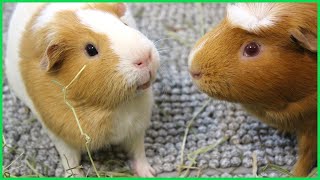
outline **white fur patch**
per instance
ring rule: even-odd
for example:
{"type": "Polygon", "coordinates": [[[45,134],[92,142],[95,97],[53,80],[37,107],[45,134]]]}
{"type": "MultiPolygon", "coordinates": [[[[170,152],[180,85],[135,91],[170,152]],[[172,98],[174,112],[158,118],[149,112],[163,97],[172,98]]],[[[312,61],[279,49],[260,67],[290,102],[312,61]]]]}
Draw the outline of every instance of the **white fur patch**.
{"type": "MultiPolygon", "coordinates": [[[[143,57],[151,51],[152,51],[153,60],[157,63],[158,59],[158,54],[152,42],[137,30],[125,25],[117,18],[113,15],[102,11],[92,10],[77,10],[76,13],[81,23],[85,25],[95,32],[103,34],[107,36],[111,43],[111,47],[113,50],[120,58],[119,69],[118,69],[121,73],[126,79],[129,85],[136,83],[140,79],[145,77],[149,73],[142,72],[134,67],[133,63],[143,57]]],[[[156,72],[157,65],[152,63],[152,69],[156,72]]]]}
{"type": "Polygon", "coordinates": [[[189,54],[188,61],[188,66],[191,67],[192,61],[195,56],[203,47],[207,41],[209,39],[205,39],[201,44],[192,49],[191,53],[189,54]]]}
{"type": "Polygon", "coordinates": [[[223,31],[223,29],[215,29],[214,33],[211,33],[210,36],[207,36],[206,39],[205,39],[198,45],[194,47],[189,55],[188,60],[188,66],[191,67],[192,61],[197,53],[200,52],[200,51],[208,41],[210,38],[210,41],[214,41],[214,39],[220,36],[220,35],[223,31]]]}
{"type": "Polygon", "coordinates": [[[230,22],[232,25],[237,26],[244,29],[244,30],[251,31],[255,31],[260,29],[260,28],[273,26],[276,21],[277,21],[276,12],[275,8],[273,3],[240,3],[233,5],[229,5],[227,9],[227,18],[230,22]]]}
{"type": "Polygon", "coordinates": [[[6,74],[9,84],[11,88],[14,92],[17,97],[26,103],[31,110],[36,113],[34,106],[26,91],[26,90],[20,70],[19,64],[21,59],[19,53],[20,49],[20,45],[23,33],[24,33],[26,25],[27,25],[32,17],[44,3],[18,3],[14,11],[10,21],[8,32],[7,48],[6,50],[5,67],[6,74]]]}
{"type": "Polygon", "coordinates": [[[137,134],[144,134],[145,130],[149,126],[151,115],[152,110],[153,98],[151,89],[148,89],[145,93],[137,96],[132,100],[124,103],[117,107],[113,113],[114,117],[113,122],[113,132],[114,136],[110,137],[110,144],[117,144],[122,142],[127,139],[127,140],[131,140],[124,143],[134,143],[137,139],[137,134]]]}
{"type": "Polygon", "coordinates": [[[33,30],[36,30],[44,27],[53,20],[55,15],[59,12],[66,10],[75,10],[80,9],[89,4],[83,3],[50,3],[52,4],[47,4],[43,10],[42,10],[33,27],[33,30]]]}

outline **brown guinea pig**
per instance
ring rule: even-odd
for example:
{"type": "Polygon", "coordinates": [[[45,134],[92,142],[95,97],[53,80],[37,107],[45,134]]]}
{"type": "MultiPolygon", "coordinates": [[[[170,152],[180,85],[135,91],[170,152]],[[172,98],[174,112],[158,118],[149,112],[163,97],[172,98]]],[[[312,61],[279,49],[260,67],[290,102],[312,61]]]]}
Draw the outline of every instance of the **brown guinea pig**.
{"type": "Polygon", "coordinates": [[[76,76],[85,65],[87,66],[67,90],[66,98],[73,107],[79,119],[79,123],[85,133],[91,138],[90,147],[92,151],[100,149],[112,144],[121,144],[128,152],[133,161],[133,167],[137,175],[150,178],[155,172],[149,164],[145,156],[144,141],[145,131],[150,122],[153,100],[151,84],[155,79],[156,72],[159,66],[159,55],[153,43],[135,28],[135,24],[127,6],[122,3],[54,3],[43,4],[39,3],[19,3],[16,8],[11,19],[8,34],[7,56],[5,61],[7,78],[10,86],[18,97],[28,105],[47,131],[60,155],[62,164],[67,172],[67,176],[80,176],[84,174],[78,168],[80,161],[80,153],[86,151],[84,139],[73,113],[64,101],[64,95],[62,91],[62,87],[52,82],[58,81],[62,86],[67,86],[76,76]]]}
{"type": "Polygon", "coordinates": [[[242,104],[249,112],[255,115],[264,122],[283,131],[288,131],[297,134],[299,153],[293,172],[297,176],[307,176],[316,163],[317,157],[317,5],[309,3],[262,3],[244,4],[240,3],[227,6],[227,15],[220,24],[201,38],[196,44],[189,56],[189,69],[195,85],[203,92],[214,98],[242,104]]]}

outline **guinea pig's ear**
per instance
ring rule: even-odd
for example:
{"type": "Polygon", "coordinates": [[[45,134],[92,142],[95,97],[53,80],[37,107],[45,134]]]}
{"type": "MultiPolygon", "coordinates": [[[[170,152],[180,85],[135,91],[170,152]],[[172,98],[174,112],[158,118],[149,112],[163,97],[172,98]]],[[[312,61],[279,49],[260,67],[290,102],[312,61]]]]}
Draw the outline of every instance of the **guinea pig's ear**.
{"type": "Polygon", "coordinates": [[[307,49],[312,52],[317,52],[317,35],[311,32],[306,29],[302,28],[298,29],[295,29],[290,32],[292,36],[296,41],[299,45],[306,49],[307,49]]]}
{"type": "Polygon", "coordinates": [[[62,53],[61,48],[59,45],[55,44],[52,44],[47,47],[44,57],[41,59],[40,64],[40,68],[48,72],[48,71],[52,70],[52,69],[55,65],[61,61],[62,57],[61,58],[62,53]]]}
{"type": "Polygon", "coordinates": [[[134,19],[131,14],[130,10],[127,4],[125,3],[115,3],[114,6],[115,11],[118,16],[122,22],[126,25],[131,27],[135,29],[137,29],[136,23],[134,19]]]}
{"type": "Polygon", "coordinates": [[[116,12],[119,17],[120,17],[124,16],[126,12],[128,9],[127,5],[124,3],[115,3],[115,6],[114,4],[116,12]]]}

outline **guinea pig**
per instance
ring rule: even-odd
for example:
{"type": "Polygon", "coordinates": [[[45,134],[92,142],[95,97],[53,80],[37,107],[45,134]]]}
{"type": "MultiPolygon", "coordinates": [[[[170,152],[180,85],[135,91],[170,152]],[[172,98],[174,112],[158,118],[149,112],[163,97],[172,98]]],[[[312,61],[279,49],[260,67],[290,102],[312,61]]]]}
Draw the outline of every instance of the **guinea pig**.
{"type": "Polygon", "coordinates": [[[151,85],[155,79],[157,70],[159,66],[159,55],[154,44],[136,29],[134,21],[126,4],[120,3],[54,3],[50,4],[30,3],[22,3],[17,5],[9,25],[8,36],[7,56],[5,60],[5,69],[9,84],[14,92],[31,110],[40,121],[52,140],[59,154],[67,175],[71,173],[75,176],[83,176],[83,171],[71,168],[78,166],[80,162],[80,155],[86,151],[84,139],[79,129],[71,108],[65,103],[62,87],[52,82],[55,81],[66,87],[85,65],[83,70],[70,86],[66,94],[66,98],[77,114],[83,133],[87,134],[91,139],[89,146],[92,151],[100,149],[112,144],[117,144],[124,147],[132,161],[134,171],[138,176],[151,177],[156,173],[147,161],[144,146],[145,131],[150,123],[153,100],[151,85]]]}
{"type": "Polygon", "coordinates": [[[296,133],[298,141],[298,159],[293,170],[294,176],[307,176],[316,163],[317,157],[317,5],[309,3],[263,3],[243,4],[228,5],[226,16],[219,25],[202,37],[195,45],[189,55],[188,64],[190,73],[195,84],[200,90],[210,96],[218,99],[242,104],[244,108],[267,124],[282,131],[296,133]]]}

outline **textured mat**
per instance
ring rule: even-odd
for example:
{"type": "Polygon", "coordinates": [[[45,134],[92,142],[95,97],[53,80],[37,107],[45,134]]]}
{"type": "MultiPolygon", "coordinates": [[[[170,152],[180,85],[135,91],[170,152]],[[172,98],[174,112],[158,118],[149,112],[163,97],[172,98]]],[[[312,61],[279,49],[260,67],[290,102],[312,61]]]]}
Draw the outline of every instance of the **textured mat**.
{"type": "MultiPolygon", "coordinates": [[[[147,159],[156,170],[159,176],[178,176],[177,167],[180,163],[181,146],[187,124],[207,101],[208,97],[200,92],[193,86],[187,71],[187,58],[191,48],[197,39],[221,20],[224,14],[225,4],[176,4],[172,3],[168,4],[130,4],[140,30],[156,43],[161,55],[161,66],[156,81],[153,86],[156,102],[153,109],[152,124],[145,137],[147,159]]],[[[252,156],[257,156],[258,176],[283,176],[277,171],[263,171],[262,167],[269,163],[290,169],[296,160],[296,139],[290,135],[283,135],[244,112],[240,106],[224,102],[212,100],[196,118],[190,129],[187,139],[184,154],[184,165],[189,165],[193,162],[186,156],[190,153],[204,147],[217,144],[217,146],[195,157],[197,169],[193,170],[190,176],[214,177],[245,176],[253,176],[252,169],[252,156]],[[219,143],[224,137],[229,137],[225,142],[219,143]]],[[[10,91],[4,77],[3,92],[3,131],[7,146],[3,148],[3,166],[8,175],[15,176],[33,176],[38,173],[45,176],[63,176],[63,171],[58,154],[51,141],[41,127],[40,123],[30,116],[30,112],[10,91]]],[[[118,147],[111,147],[94,153],[93,157],[99,171],[105,175],[117,175],[110,172],[123,172],[127,174],[129,169],[128,161],[125,154],[118,147]]],[[[4,4],[3,22],[4,26],[3,36],[6,41],[7,27],[14,4],[4,4]]],[[[81,164],[89,175],[94,176],[88,157],[84,154],[81,164]]],[[[6,46],[3,42],[4,51],[6,46]]]]}

